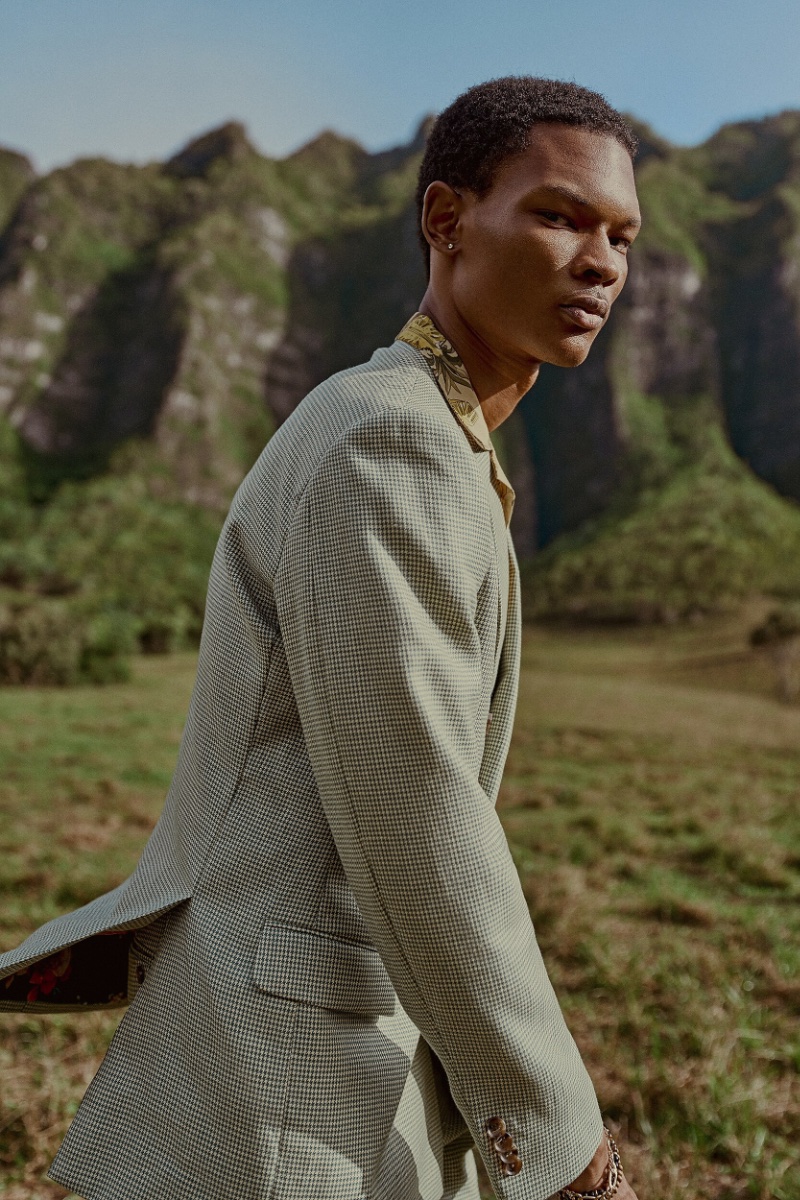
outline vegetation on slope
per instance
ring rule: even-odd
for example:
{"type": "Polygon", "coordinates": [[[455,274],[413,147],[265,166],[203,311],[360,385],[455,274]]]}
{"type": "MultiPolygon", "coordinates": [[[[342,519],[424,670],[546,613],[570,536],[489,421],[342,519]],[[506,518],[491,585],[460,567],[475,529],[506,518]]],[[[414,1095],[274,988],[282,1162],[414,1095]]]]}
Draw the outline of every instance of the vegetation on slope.
{"type": "Polygon", "coordinates": [[[0,148],[0,230],[6,224],[26,189],[33,180],[35,173],[29,160],[23,155],[7,149],[0,148]]]}
{"type": "Polygon", "coordinates": [[[208,571],[219,527],[218,515],[176,498],[171,481],[152,467],[147,448],[124,447],[118,470],[82,483],[64,482],[45,504],[31,505],[26,494],[24,470],[7,426],[0,423],[7,444],[0,446],[0,682],[42,684],[106,683],[128,677],[130,655],[138,649],[159,653],[197,642],[201,630],[208,571]]]}
{"type": "Polygon", "coordinates": [[[630,622],[673,621],[737,608],[752,595],[800,599],[800,508],[784,500],[737,459],[714,428],[708,452],[674,469],[667,479],[630,497],[621,495],[605,514],[557,540],[525,567],[525,604],[528,617],[568,617],[593,620],[630,622]]]}

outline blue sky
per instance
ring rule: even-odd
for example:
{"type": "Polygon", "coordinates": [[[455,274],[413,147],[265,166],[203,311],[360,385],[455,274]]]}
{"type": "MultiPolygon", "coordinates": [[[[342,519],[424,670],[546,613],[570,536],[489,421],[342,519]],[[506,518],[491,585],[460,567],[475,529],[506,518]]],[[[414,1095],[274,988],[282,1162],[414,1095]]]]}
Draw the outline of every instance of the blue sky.
{"type": "Polygon", "coordinates": [[[191,136],[233,117],[244,120],[256,144],[268,154],[284,155],[324,128],[333,128],[376,149],[408,140],[422,115],[441,108],[468,85],[501,74],[530,73],[575,80],[603,92],[612,103],[650,122],[661,134],[681,144],[701,141],[723,122],[800,106],[800,0],[571,0],[566,5],[549,0],[405,0],[401,6],[374,0],[35,0],[0,0],[0,144],[26,150],[42,170],[87,154],[102,154],[121,160],[143,161],[168,155],[191,136]]]}

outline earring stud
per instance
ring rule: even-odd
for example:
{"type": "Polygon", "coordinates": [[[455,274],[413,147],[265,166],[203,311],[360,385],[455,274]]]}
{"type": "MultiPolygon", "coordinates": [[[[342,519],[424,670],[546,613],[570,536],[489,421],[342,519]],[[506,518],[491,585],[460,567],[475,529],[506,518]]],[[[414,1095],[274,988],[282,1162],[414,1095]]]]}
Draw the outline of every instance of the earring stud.
{"type": "Polygon", "coordinates": [[[454,248],[454,243],[450,242],[449,242],[447,246],[448,249],[451,250],[454,248]]]}

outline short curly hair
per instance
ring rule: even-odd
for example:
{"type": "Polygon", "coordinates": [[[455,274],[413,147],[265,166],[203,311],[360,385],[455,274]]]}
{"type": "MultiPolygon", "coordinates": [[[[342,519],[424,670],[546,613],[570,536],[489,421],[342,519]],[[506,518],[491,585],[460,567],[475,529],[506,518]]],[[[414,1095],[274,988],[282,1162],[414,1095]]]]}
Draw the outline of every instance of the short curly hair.
{"type": "Polygon", "coordinates": [[[532,126],[542,123],[558,123],[581,127],[612,136],[635,158],[639,142],[633,130],[621,114],[609,105],[602,95],[571,82],[528,76],[506,76],[473,86],[455,99],[436,119],[430,131],[419,173],[416,194],[418,233],[428,269],[430,262],[430,249],[421,228],[424,195],[430,183],[438,179],[455,188],[465,188],[480,196],[488,193],[499,165],[528,148],[532,126]]]}

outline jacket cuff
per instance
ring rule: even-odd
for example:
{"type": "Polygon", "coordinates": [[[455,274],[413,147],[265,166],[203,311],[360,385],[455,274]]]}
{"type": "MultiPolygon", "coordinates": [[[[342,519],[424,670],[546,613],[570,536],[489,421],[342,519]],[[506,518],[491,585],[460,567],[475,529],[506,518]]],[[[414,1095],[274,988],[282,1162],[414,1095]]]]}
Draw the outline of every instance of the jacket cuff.
{"type": "Polygon", "coordinates": [[[480,1127],[473,1131],[477,1147],[496,1196],[502,1200],[548,1200],[579,1176],[594,1156],[603,1139],[603,1123],[601,1114],[592,1090],[590,1105],[583,1096],[575,1106],[581,1110],[580,1119],[575,1112],[572,1119],[554,1123],[500,1106],[484,1118],[480,1127]]]}

